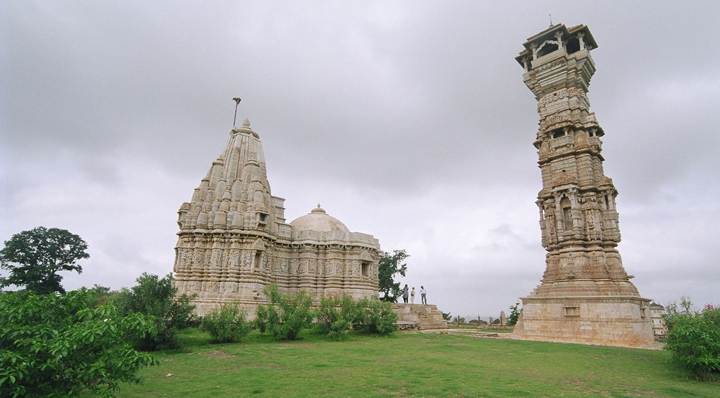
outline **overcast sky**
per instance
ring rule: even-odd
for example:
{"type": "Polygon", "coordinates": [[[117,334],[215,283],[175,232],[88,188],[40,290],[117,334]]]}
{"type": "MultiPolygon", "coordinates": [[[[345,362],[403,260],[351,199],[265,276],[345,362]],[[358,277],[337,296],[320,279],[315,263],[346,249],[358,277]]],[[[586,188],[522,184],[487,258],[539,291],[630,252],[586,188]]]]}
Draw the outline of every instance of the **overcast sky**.
{"type": "Polygon", "coordinates": [[[187,200],[225,146],[232,124],[235,96],[242,97],[237,119],[248,118],[262,141],[273,195],[285,198],[287,221],[306,214],[318,204],[353,230],[375,235],[384,250],[407,249],[409,270],[402,283],[427,288],[429,300],[444,311],[467,316],[497,316],[539,284],[546,265],[535,202],[541,183],[534,141],[538,126],[535,98],[522,82],[523,69],[514,60],[527,38],[555,23],[588,25],[599,46],[591,53],[598,69],[589,88],[591,106],[604,130],[605,172],[617,185],[623,264],[644,297],[666,304],[687,295],[697,304],[720,303],[720,50],[720,3],[715,1],[491,2],[409,2],[80,1],[3,1],[1,5],[0,240],[38,226],[65,228],[87,240],[91,259],[82,261],[83,274],[63,273],[67,290],[97,284],[117,289],[131,286],[142,272],[164,275],[172,272],[178,207],[187,200]]]}

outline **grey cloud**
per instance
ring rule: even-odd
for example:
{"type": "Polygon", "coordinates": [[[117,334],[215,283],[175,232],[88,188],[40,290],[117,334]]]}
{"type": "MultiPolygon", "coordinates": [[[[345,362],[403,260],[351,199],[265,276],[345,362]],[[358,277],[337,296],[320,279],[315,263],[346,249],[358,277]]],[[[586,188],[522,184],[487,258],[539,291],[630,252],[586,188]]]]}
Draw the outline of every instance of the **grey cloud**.
{"type": "MultiPolygon", "coordinates": [[[[667,270],[680,266],[704,293],[705,270],[713,268],[713,243],[707,240],[708,223],[720,221],[715,205],[719,182],[717,116],[720,54],[710,49],[719,38],[720,7],[713,2],[616,2],[592,4],[541,1],[529,3],[405,2],[321,3],[259,2],[24,1],[3,3],[0,25],[2,101],[0,105],[3,238],[45,222],[41,215],[87,232],[102,254],[118,250],[103,230],[116,230],[116,234],[138,234],[137,226],[152,223],[152,234],[138,236],[138,254],[150,260],[147,267],[167,273],[172,267],[175,213],[223,148],[231,126],[235,96],[243,97],[237,118],[248,117],[263,141],[273,193],[286,198],[288,220],[306,213],[318,202],[352,228],[377,235],[386,249],[415,247],[413,272],[435,278],[438,263],[456,279],[471,278],[481,266],[483,284],[437,280],[465,287],[446,290],[448,304],[467,314],[491,291],[507,306],[538,284],[544,265],[534,202],[541,181],[533,142],[538,123],[535,99],[522,82],[522,69],[514,60],[526,38],[547,27],[550,12],[555,23],[588,24],[600,46],[592,53],[598,69],[589,91],[592,107],[606,132],[604,139],[605,170],[618,186],[621,227],[627,240],[619,247],[642,289],[643,254],[659,244],[642,233],[650,228],[676,230],[689,221],[699,227],[684,230],[691,245],[681,251],[696,260],[683,266],[681,255],[667,270]],[[691,202],[709,210],[659,225],[652,222],[691,202]],[[63,185],[91,193],[102,205],[93,206],[60,190],[63,185]],[[115,226],[116,219],[96,215],[115,206],[135,218],[115,226]],[[516,289],[492,289],[512,283],[525,272],[529,276],[516,289]],[[21,217],[15,213],[32,206],[37,215],[21,217]],[[442,257],[449,244],[461,254],[442,257]],[[59,194],[67,195],[68,203],[51,200],[59,194]],[[492,228],[507,224],[509,236],[492,228]],[[680,192],[691,192],[693,199],[683,199],[680,192]],[[463,300],[464,291],[478,299],[463,300]]],[[[95,267],[113,267],[114,279],[130,285],[141,267],[134,265],[121,273],[123,259],[104,254],[95,267]]],[[[647,275],[650,291],[661,282],[647,275]]]]}

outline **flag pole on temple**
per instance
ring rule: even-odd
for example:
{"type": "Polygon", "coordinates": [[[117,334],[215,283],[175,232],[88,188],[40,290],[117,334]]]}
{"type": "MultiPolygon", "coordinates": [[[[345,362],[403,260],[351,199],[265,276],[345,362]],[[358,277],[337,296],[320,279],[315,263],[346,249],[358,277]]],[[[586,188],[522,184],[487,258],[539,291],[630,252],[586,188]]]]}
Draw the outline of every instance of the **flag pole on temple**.
{"type": "Polygon", "coordinates": [[[237,97],[236,97],[232,99],[236,102],[235,113],[233,121],[233,127],[235,127],[236,123],[237,110],[238,106],[241,101],[241,98],[237,97]]]}

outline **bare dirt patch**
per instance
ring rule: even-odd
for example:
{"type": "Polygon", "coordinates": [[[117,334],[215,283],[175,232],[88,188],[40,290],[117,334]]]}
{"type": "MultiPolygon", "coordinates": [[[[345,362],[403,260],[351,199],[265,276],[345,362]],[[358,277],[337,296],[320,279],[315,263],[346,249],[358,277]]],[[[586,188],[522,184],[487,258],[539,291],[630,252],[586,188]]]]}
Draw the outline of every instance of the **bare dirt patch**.
{"type": "Polygon", "coordinates": [[[208,357],[215,358],[219,358],[223,359],[228,358],[234,358],[237,356],[229,354],[221,351],[213,351],[207,353],[208,357]]]}

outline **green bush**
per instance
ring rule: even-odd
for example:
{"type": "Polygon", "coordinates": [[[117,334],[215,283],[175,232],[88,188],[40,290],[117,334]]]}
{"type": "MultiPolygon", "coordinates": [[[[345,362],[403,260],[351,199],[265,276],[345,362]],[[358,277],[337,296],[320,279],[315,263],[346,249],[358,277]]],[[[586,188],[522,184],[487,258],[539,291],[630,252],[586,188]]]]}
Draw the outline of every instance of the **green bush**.
{"type": "Polygon", "coordinates": [[[361,299],[357,304],[357,312],[353,323],[355,329],[359,329],[364,333],[369,334],[388,335],[395,331],[395,324],[397,321],[397,315],[392,310],[392,303],[385,301],[381,301],[376,297],[361,299]]]}
{"type": "Polygon", "coordinates": [[[707,306],[700,312],[693,310],[692,303],[683,297],[680,310],[676,305],[668,305],[665,319],[668,329],[665,349],[672,352],[674,361],[687,370],[691,372],[700,380],[711,380],[714,372],[720,372],[720,307],[707,306]]]}
{"type": "Polygon", "coordinates": [[[353,321],[357,316],[357,305],[350,296],[344,295],[341,297],[334,296],[328,297],[322,297],[316,313],[316,318],[320,331],[331,339],[340,340],[346,338],[350,329],[352,329],[353,321]]]}
{"type": "Polygon", "coordinates": [[[268,329],[268,323],[271,316],[269,312],[269,307],[262,305],[258,305],[256,312],[256,317],[253,322],[253,324],[261,333],[265,333],[268,329]]]}
{"type": "Polygon", "coordinates": [[[0,388],[4,397],[70,397],[87,391],[110,398],[122,383],[141,383],[136,373],[144,367],[158,364],[158,360],[150,354],[135,351],[126,340],[126,335],[152,335],[157,332],[152,317],[138,313],[122,318],[113,304],[107,304],[91,307],[92,293],[85,291],[77,291],[64,294],[35,295],[29,292],[1,293],[2,318],[0,325],[0,338],[2,342],[0,380],[0,388]]]}
{"type": "Polygon", "coordinates": [[[301,330],[307,328],[311,325],[314,314],[312,307],[312,296],[302,290],[293,295],[279,293],[278,286],[274,284],[265,288],[264,293],[269,297],[271,302],[267,306],[259,305],[257,309],[255,324],[262,332],[269,331],[275,339],[282,339],[293,340],[297,339],[301,330]]]}
{"type": "Polygon", "coordinates": [[[130,289],[124,289],[117,295],[115,302],[122,314],[127,315],[137,313],[141,313],[154,316],[158,333],[154,336],[145,335],[132,337],[137,349],[148,351],[180,348],[181,345],[176,335],[178,331],[193,326],[194,322],[192,311],[195,307],[188,302],[193,298],[184,294],[176,298],[178,288],[173,286],[173,275],[169,274],[160,280],[157,275],[151,275],[144,273],[135,280],[138,284],[130,289]]]}
{"type": "Polygon", "coordinates": [[[239,309],[237,303],[232,304],[223,304],[221,307],[214,310],[205,316],[202,322],[202,328],[211,335],[211,342],[223,343],[239,341],[249,333],[252,328],[252,324],[247,322],[247,312],[239,309]]]}

